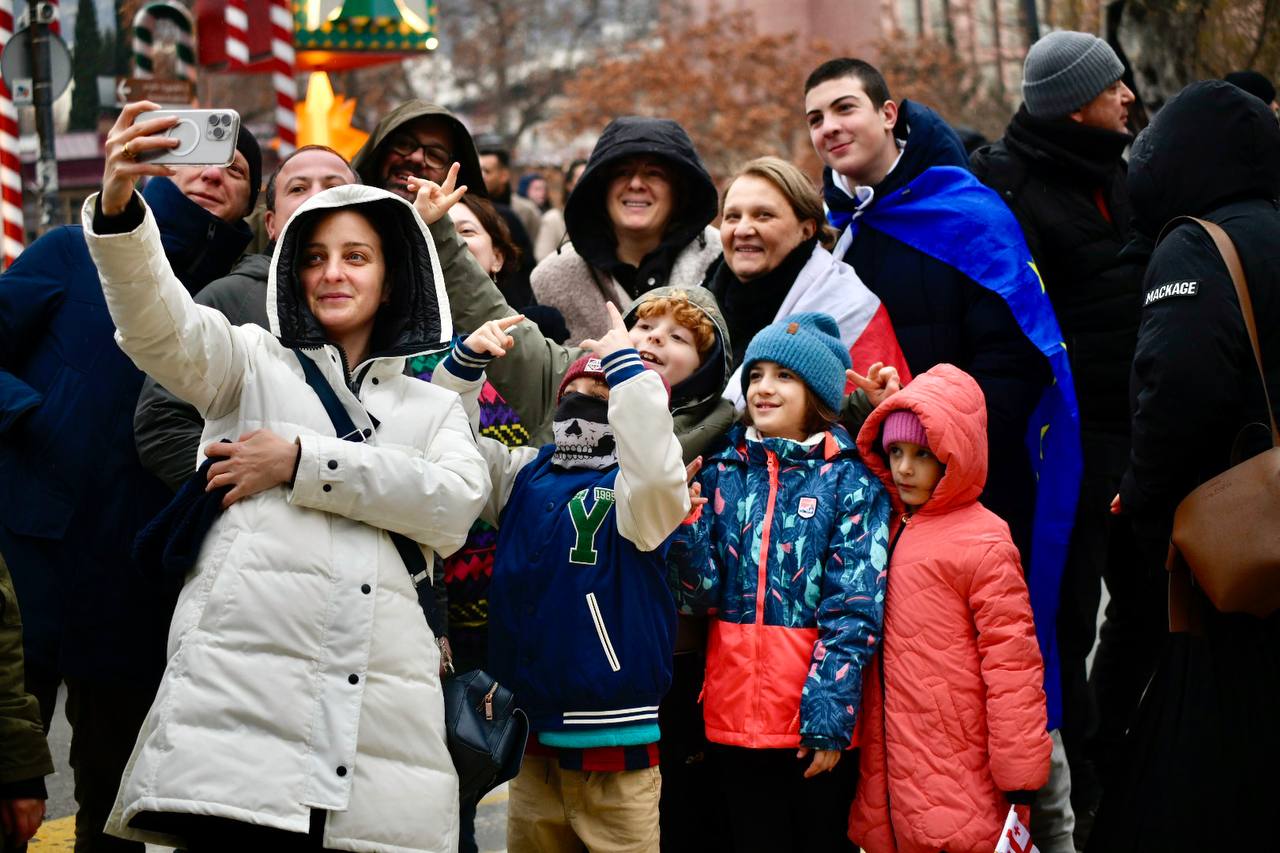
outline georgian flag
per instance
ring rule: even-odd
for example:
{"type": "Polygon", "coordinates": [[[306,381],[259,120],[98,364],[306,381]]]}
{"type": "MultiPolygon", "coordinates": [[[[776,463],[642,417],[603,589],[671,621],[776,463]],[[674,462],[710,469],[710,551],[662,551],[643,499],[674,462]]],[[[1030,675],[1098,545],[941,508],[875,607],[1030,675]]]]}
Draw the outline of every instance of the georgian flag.
{"type": "MultiPolygon", "coordinates": [[[[820,312],[832,315],[840,329],[842,342],[848,346],[854,370],[864,375],[869,367],[877,361],[895,367],[904,386],[910,381],[911,375],[886,310],[876,295],[865,285],[851,266],[839,260],[821,246],[817,246],[809,260],[801,270],[774,318],[775,323],[797,313],[820,312]]],[[[746,405],[742,393],[741,368],[739,364],[722,395],[733,402],[739,411],[746,405]]],[[[845,391],[852,391],[854,386],[850,385],[845,391]]]]}

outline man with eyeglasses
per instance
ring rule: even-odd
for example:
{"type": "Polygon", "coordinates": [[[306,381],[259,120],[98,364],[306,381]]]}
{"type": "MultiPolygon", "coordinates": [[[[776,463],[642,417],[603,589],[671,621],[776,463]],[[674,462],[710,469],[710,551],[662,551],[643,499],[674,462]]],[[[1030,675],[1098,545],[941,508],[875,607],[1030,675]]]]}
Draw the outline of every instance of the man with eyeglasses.
{"type": "MultiPolygon", "coordinates": [[[[415,99],[401,104],[381,120],[350,163],[364,184],[384,188],[413,202],[414,195],[407,187],[408,177],[424,178],[442,184],[450,166],[455,161],[459,164],[458,185],[466,185],[470,194],[489,199],[476,146],[470,133],[460,120],[442,107],[415,99]]],[[[528,281],[534,258],[532,243],[520,220],[506,204],[494,204],[507,225],[522,258],[517,279],[507,283],[509,301],[521,307],[534,301],[528,281]]]]}
{"type": "Polygon", "coordinates": [[[423,178],[442,183],[452,161],[460,164],[458,183],[466,185],[470,193],[487,197],[478,155],[470,134],[462,122],[442,107],[416,99],[402,103],[380,121],[369,138],[352,160],[352,166],[365,184],[386,189],[412,201],[415,195],[406,188],[408,177],[423,178]]]}

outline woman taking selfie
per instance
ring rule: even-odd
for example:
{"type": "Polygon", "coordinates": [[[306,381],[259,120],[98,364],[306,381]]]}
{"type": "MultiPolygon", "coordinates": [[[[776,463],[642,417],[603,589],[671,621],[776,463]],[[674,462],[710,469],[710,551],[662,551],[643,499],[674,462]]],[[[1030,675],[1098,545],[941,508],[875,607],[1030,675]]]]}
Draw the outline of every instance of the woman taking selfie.
{"type": "Polygon", "coordinates": [[[201,850],[237,849],[451,851],[457,846],[458,784],[446,747],[436,642],[423,617],[412,581],[389,533],[401,534],[420,546],[428,562],[461,546],[490,484],[458,398],[404,375],[404,358],[441,346],[451,336],[451,322],[432,242],[408,203],[382,189],[339,186],[312,197],[296,212],[277,242],[266,292],[271,332],[254,326],[233,327],[218,312],[195,305],[163,259],[153,218],[132,187],[139,176],[168,174],[169,169],[136,158],[172,145],[166,117],[133,124],[146,103],[127,105],[107,139],[102,193],[87,200],[81,217],[121,347],[138,366],[204,414],[209,490],[230,487],[180,594],[172,623],[164,679],[129,762],[107,830],[124,837],[201,850]],[[338,436],[320,398],[306,380],[303,359],[315,366],[357,428],[358,435],[338,436]]]}

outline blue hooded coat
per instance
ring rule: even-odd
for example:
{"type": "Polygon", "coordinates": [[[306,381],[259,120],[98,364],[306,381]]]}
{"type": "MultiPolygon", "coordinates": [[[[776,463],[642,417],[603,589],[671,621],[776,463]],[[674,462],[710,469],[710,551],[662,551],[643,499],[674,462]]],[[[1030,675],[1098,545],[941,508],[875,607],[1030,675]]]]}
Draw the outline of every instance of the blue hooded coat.
{"type": "MultiPolygon", "coordinates": [[[[97,271],[90,258],[80,226],[62,226],[35,241],[0,278],[0,551],[7,561],[23,611],[25,656],[29,669],[97,679],[157,677],[163,665],[165,636],[171,603],[160,601],[133,567],[130,556],[134,535],[171,497],[165,485],[142,468],[134,445],[133,412],[144,376],[117,347],[97,271]]],[[[190,200],[168,179],[153,179],[142,193],[161,226],[165,255],[191,292],[226,274],[252,237],[244,222],[226,223],[190,200]]]]}

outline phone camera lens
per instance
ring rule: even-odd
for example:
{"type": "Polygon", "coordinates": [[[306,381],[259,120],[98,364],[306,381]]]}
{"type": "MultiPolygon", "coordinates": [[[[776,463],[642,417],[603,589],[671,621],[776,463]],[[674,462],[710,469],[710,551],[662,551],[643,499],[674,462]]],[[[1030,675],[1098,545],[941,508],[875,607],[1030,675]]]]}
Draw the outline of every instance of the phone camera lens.
{"type": "Polygon", "coordinates": [[[222,139],[226,134],[226,130],[221,127],[216,127],[212,129],[211,133],[214,138],[218,140],[222,139]]]}
{"type": "Polygon", "coordinates": [[[231,124],[231,118],[229,114],[225,114],[221,116],[221,124],[226,127],[229,127],[231,124]]]}
{"type": "Polygon", "coordinates": [[[210,115],[208,118],[208,124],[211,128],[217,126],[218,122],[218,117],[215,115],[210,115]]]}

